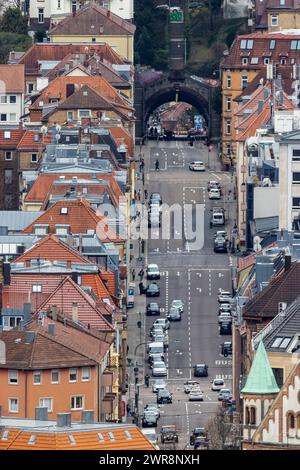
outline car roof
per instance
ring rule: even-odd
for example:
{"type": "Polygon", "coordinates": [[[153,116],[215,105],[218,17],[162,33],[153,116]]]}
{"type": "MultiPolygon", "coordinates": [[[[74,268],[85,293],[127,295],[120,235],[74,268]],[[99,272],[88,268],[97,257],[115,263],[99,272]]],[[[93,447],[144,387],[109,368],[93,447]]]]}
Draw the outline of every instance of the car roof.
{"type": "Polygon", "coordinates": [[[153,263],[149,264],[148,263],[148,268],[153,267],[158,268],[158,265],[153,263]]]}
{"type": "Polygon", "coordinates": [[[196,367],[206,367],[206,364],[196,364],[196,367]]]}

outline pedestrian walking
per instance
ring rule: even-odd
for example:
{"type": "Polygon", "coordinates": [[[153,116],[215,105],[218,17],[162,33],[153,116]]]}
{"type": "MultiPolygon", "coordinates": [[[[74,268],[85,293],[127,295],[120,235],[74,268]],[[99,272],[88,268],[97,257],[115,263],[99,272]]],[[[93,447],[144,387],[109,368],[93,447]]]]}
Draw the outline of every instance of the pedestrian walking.
{"type": "Polygon", "coordinates": [[[144,276],[144,271],[145,270],[141,269],[138,274],[140,278],[140,281],[142,281],[144,276]]]}
{"type": "Polygon", "coordinates": [[[135,190],[134,198],[137,203],[138,200],[138,195],[136,191],[135,190]]]}
{"type": "Polygon", "coordinates": [[[141,201],[141,191],[139,188],[138,193],[138,200],[141,201]]]}
{"type": "Polygon", "coordinates": [[[132,269],[132,280],[135,281],[135,277],[136,273],[135,274],[135,269],[132,269]]]}
{"type": "Polygon", "coordinates": [[[144,187],[145,183],[145,176],[143,172],[142,174],[142,184],[144,187]]]}
{"type": "Polygon", "coordinates": [[[157,159],[155,162],[155,169],[157,172],[160,168],[159,160],[157,159]]]}
{"type": "Polygon", "coordinates": [[[145,383],[146,387],[149,387],[150,376],[147,374],[145,376],[145,383]]]}
{"type": "Polygon", "coordinates": [[[148,191],[146,188],[144,191],[144,197],[146,201],[148,198],[148,191]]]}

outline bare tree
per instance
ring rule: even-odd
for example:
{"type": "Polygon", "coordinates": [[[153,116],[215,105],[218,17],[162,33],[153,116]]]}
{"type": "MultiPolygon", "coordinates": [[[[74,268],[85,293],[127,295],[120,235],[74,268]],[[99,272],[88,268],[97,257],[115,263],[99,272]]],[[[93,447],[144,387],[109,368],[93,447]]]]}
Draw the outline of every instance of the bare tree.
{"type": "Polygon", "coordinates": [[[209,421],[206,427],[208,442],[209,440],[209,450],[223,450],[233,445],[234,436],[233,435],[233,425],[230,421],[229,416],[223,408],[219,408],[216,414],[209,421]]]}

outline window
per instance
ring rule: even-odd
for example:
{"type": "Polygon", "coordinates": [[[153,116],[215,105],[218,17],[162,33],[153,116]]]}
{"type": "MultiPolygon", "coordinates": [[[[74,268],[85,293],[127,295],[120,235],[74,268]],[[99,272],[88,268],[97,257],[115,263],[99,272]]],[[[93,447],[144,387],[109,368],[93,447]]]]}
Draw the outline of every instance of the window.
{"type": "Polygon", "coordinates": [[[72,0],[72,13],[76,13],[77,9],[77,0],[72,0]]]}
{"type": "Polygon", "coordinates": [[[281,66],[282,65],[286,65],[287,60],[285,59],[287,58],[281,58],[280,61],[281,66]]]}
{"type": "Polygon", "coordinates": [[[292,199],[292,208],[295,209],[299,209],[300,207],[300,198],[298,197],[296,197],[292,199]]]}
{"type": "Polygon", "coordinates": [[[280,0],[280,4],[281,6],[285,6],[286,2],[285,0],[280,0]]]}
{"type": "Polygon", "coordinates": [[[8,210],[12,208],[12,204],[13,200],[12,194],[6,193],[5,196],[4,200],[5,208],[6,209],[8,210]]]}
{"type": "Polygon", "coordinates": [[[35,293],[41,293],[42,291],[42,285],[32,285],[32,292],[35,293]]]}
{"type": "Polygon", "coordinates": [[[250,406],[250,425],[256,425],[256,408],[252,406],[251,408],[250,406]]]}
{"type": "Polygon", "coordinates": [[[15,122],[17,119],[16,113],[10,113],[9,118],[11,122],[15,122]]]}
{"type": "Polygon", "coordinates": [[[275,39],[271,39],[270,42],[270,50],[274,50],[276,46],[276,41],[275,39]]]}
{"type": "Polygon", "coordinates": [[[18,383],[18,371],[16,370],[8,370],[8,383],[12,385],[17,385],[18,383]]]}
{"type": "Polygon", "coordinates": [[[37,371],[33,372],[33,384],[36,385],[40,385],[41,383],[41,373],[40,371],[37,371]]]}
{"type": "Polygon", "coordinates": [[[247,65],[248,63],[248,58],[247,57],[243,57],[242,60],[242,65],[247,65]]]}
{"type": "Polygon", "coordinates": [[[83,367],[82,370],[82,381],[90,381],[91,379],[91,368],[89,367],[83,367]]]}
{"type": "Polygon", "coordinates": [[[39,406],[47,408],[49,413],[53,411],[53,399],[51,398],[40,398],[39,401],[39,406]]]}
{"type": "Polygon", "coordinates": [[[5,160],[7,161],[11,161],[12,159],[12,152],[10,151],[6,151],[5,154],[5,160]]]}
{"type": "Polygon", "coordinates": [[[62,227],[56,226],[55,229],[55,234],[60,235],[68,235],[69,231],[70,230],[66,227],[62,227]]]}
{"type": "Polygon", "coordinates": [[[293,65],[295,64],[295,58],[291,58],[290,60],[290,64],[293,65]]]}
{"type": "Polygon", "coordinates": [[[90,110],[79,110],[79,117],[82,118],[86,117],[90,117],[90,110]]]}
{"type": "Polygon", "coordinates": [[[242,39],[240,44],[240,48],[242,49],[246,49],[250,50],[253,49],[253,43],[254,43],[253,39],[242,39]]]}
{"type": "Polygon", "coordinates": [[[31,163],[34,163],[38,162],[38,155],[36,153],[32,153],[34,154],[31,154],[31,163]]]}
{"type": "Polygon", "coordinates": [[[68,214],[68,208],[66,207],[62,207],[60,211],[61,216],[62,215],[64,215],[68,214]]]}
{"type": "Polygon", "coordinates": [[[241,88],[243,89],[247,87],[248,83],[248,79],[247,75],[242,75],[241,80],[241,88]]]}
{"type": "Polygon", "coordinates": [[[7,96],[5,95],[0,95],[0,104],[7,104],[7,96]]]}
{"type": "Polygon", "coordinates": [[[231,155],[232,151],[231,144],[226,144],[226,153],[227,155],[231,155]]]}
{"type": "Polygon", "coordinates": [[[271,15],[271,26],[278,26],[278,15],[271,15]]]}
{"type": "Polygon", "coordinates": [[[300,149],[293,149],[292,154],[292,160],[295,161],[299,161],[300,159],[300,149]]]}
{"type": "Polygon", "coordinates": [[[293,50],[299,50],[300,48],[300,40],[295,40],[295,39],[291,41],[291,44],[290,49],[293,50]]]}
{"type": "Polygon", "coordinates": [[[248,406],[246,406],[245,411],[245,424],[248,425],[250,424],[250,411],[248,406]]]}
{"type": "Polygon", "coordinates": [[[251,60],[251,64],[253,65],[257,65],[259,60],[258,57],[252,57],[251,60]]]}
{"type": "Polygon", "coordinates": [[[227,78],[227,88],[231,88],[232,82],[231,76],[228,75],[227,78]]]}
{"type": "Polygon", "coordinates": [[[19,410],[17,409],[19,408],[18,405],[19,405],[18,400],[17,398],[10,398],[8,399],[9,403],[9,412],[12,413],[18,413],[19,410]]]}
{"type": "Polygon", "coordinates": [[[59,371],[57,370],[52,370],[51,373],[51,383],[54,384],[58,384],[59,382],[59,371]]]}
{"type": "Polygon", "coordinates": [[[69,382],[77,382],[77,377],[78,373],[77,368],[72,368],[70,369],[69,370],[69,382]]]}
{"type": "Polygon", "coordinates": [[[225,122],[225,130],[226,134],[231,134],[231,121],[230,119],[226,119],[225,122]]]}
{"type": "Polygon", "coordinates": [[[272,370],[278,386],[280,389],[283,386],[284,374],[283,368],[272,368],[272,370]]]}
{"type": "Polygon", "coordinates": [[[12,179],[13,173],[12,169],[5,169],[5,184],[12,184],[12,179]]]}
{"type": "Polygon", "coordinates": [[[9,99],[10,97],[10,104],[16,104],[16,95],[10,95],[9,99]]]}
{"type": "Polygon", "coordinates": [[[67,114],[67,121],[71,121],[74,120],[74,116],[73,111],[68,111],[67,114]]]}
{"type": "Polygon", "coordinates": [[[39,24],[43,24],[44,22],[44,8],[38,8],[38,22],[39,24]]]}
{"type": "Polygon", "coordinates": [[[35,84],[33,83],[29,83],[31,82],[27,83],[27,90],[28,94],[30,94],[34,91],[35,87],[35,84]]]}
{"type": "Polygon", "coordinates": [[[0,114],[0,121],[2,122],[6,122],[7,120],[7,114],[0,114]]]}
{"type": "Polygon", "coordinates": [[[9,131],[5,131],[4,134],[4,139],[10,139],[11,137],[11,132],[9,131]]]}
{"type": "Polygon", "coordinates": [[[292,182],[295,184],[299,184],[300,182],[300,172],[293,172],[292,175],[292,182]]]}
{"type": "Polygon", "coordinates": [[[231,97],[227,97],[226,100],[226,111],[229,112],[231,111],[231,97]]]}
{"type": "Polygon", "coordinates": [[[71,409],[74,410],[83,409],[83,396],[75,396],[71,397],[71,409]]]}
{"type": "Polygon", "coordinates": [[[18,326],[22,320],[22,317],[21,317],[3,316],[3,326],[9,329],[14,328],[18,326]]]}
{"type": "Polygon", "coordinates": [[[264,58],[264,65],[266,65],[270,64],[270,58],[264,58]]]}
{"type": "Polygon", "coordinates": [[[293,412],[289,412],[287,415],[287,431],[289,432],[291,430],[295,429],[295,416],[293,412]]]}

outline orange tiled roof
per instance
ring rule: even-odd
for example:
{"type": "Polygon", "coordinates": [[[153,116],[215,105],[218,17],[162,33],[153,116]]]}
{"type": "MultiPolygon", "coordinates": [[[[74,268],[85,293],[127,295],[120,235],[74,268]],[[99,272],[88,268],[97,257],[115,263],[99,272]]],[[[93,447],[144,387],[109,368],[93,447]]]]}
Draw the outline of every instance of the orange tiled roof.
{"type": "Polygon", "coordinates": [[[133,156],[133,140],[131,135],[122,127],[110,127],[109,130],[115,140],[117,141],[118,145],[122,144],[126,145],[128,152],[129,156],[133,156]]]}
{"type": "Polygon", "coordinates": [[[82,285],[85,286],[90,286],[94,292],[97,296],[100,301],[104,298],[108,298],[111,302],[113,305],[113,302],[110,294],[103,281],[99,275],[91,274],[83,274],[82,277],[82,285]]]}
{"type": "Polygon", "coordinates": [[[51,136],[47,134],[47,135],[42,134],[38,132],[32,131],[25,131],[25,132],[19,142],[17,148],[21,150],[26,149],[34,149],[42,147],[40,146],[44,147],[49,144],[51,144],[51,136]],[[39,139],[38,141],[34,140],[36,135],[38,135],[39,139]]]}
{"type": "Polygon", "coordinates": [[[1,87],[1,92],[10,93],[25,93],[25,74],[24,65],[18,64],[0,64],[0,82],[2,82],[5,88],[5,89],[1,87]]]}
{"type": "Polygon", "coordinates": [[[76,428],[68,430],[54,430],[49,421],[49,429],[42,432],[37,428],[19,430],[13,426],[4,428],[9,432],[8,439],[4,441],[0,437],[0,450],[106,450],[134,450],[155,451],[154,446],[149,442],[140,429],[135,426],[129,425],[125,427],[112,426],[110,429],[106,422],[105,429],[100,426],[86,430],[76,430],[76,428]],[[28,443],[32,435],[37,436],[34,445],[28,443]],[[69,436],[73,436],[75,444],[71,444],[69,436]],[[125,430],[129,432],[131,439],[126,438],[125,430]],[[110,440],[109,433],[113,433],[115,440],[110,440]],[[103,440],[99,440],[99,432],[102,436],[103,440]]]}
{"type": "Polygon", "coordinates": [[[49,233],[54,233],[56,224],[70,225],[70,234],[85,234],[89,230],[95,230],[100,240],[104,242],[115,241],[115,242],[123,240],[116,234],[114,230],[109,227],[104,216],[101,215],[100,212],[95,212],[87,201],[83,198],[76,200],[65,200],[56,202],[31,224],[28,227],[24,229],[23,233],[33,233],[35,224],[45,224],[49,225],[49,233]],[[67,213],[62,213],[62,208],[67,209],[67,213]]]}
{"type": "Polygon", "coordinates": [[[113,272],[111,272],[105,271],[100,269],[100,275],[103,281],[105,281],[106,284],[109,291],[110,292],[113,294],[115,291],[115,276],[113,272]]]}
{"type": "Polygon", "coordinates": [[[17,148],[17,146],[24,132],[23,128],[18,127],[17,129],[0,129],[0,146],[3,148],[17,148]],[[6,132],[9,131],[10,133],[10,138],[4,138],[5,132],[6,132]]]}

